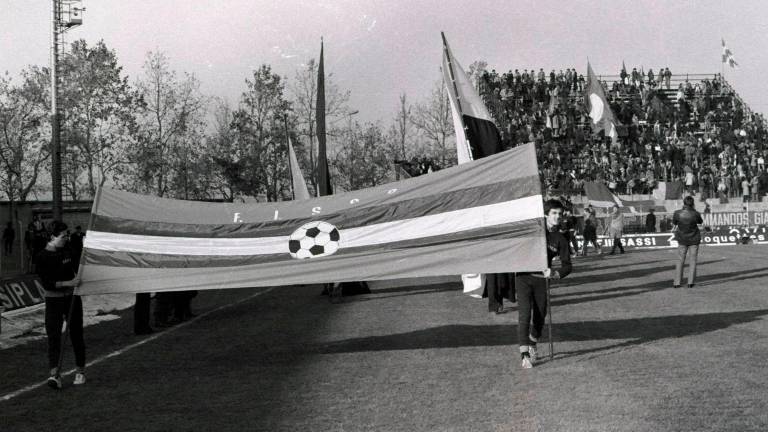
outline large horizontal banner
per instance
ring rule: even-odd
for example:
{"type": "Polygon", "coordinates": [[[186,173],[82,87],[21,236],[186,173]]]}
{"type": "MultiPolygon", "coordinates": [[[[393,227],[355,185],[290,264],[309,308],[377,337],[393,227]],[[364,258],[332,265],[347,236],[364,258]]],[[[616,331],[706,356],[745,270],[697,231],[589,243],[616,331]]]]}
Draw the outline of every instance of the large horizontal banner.
{"type": "MultiPolygon", "coordinates": [[[[717,227],[710,230],[701,230],[701,245],[713,246],[730,245],[749,243],[754,244],[768,244],[768,230],[767,226],[747,227],[729,226],[731,227],[717,227]]],[[[672,233],[656,233],[654,234],[623,234],[621,241],[624,248],[631,249],[644,249],[671,248],[679,246],[672,233]]],[[[604,247],[612,247],[613,241],[611,237],[599,235],[597,243],[604,247]]],[[[583,236],[577,236],[577,241],[579,248],[583,248],[583,236]]]]}
{"type": "Polygon", "coordinates": [[[145,196],[104,188],[98,194],[85,244],[80,294],[184,290],[287,285],[481,273],[540,271],[547,268],[542,199],[534,148],[531,143],[487,158],[425,175],[369,189],[306,200],[257,204],[209,203],[174,200],[145,196]]]}
{"type": "Polygon", "coordinates": [[[768,225],[768,212],[750,211],[744,211],[742,212],[723,212],[702,214],[703,221],[703,225],[713,227],[744,226],[753,226],[768,225]]]}
{"type": "Polygon", "coordinates": [[[7,311],[13,310],[35,305],[44,302],[44,289],[38,277],[34,275],[24,275],[19,277],[4,278],[0,279],[0,305],[7,311]]]}

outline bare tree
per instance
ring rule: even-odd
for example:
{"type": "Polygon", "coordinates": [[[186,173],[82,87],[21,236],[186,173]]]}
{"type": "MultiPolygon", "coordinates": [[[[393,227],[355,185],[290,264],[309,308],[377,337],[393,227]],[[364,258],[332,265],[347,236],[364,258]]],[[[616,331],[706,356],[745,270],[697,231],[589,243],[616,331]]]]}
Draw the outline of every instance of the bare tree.
{"type": "Polygon", "coordinates": [[[47,71],[33,66],[22,72],[22,83],[14,86],[8,75],[0,76],[0,161],[0,188],[11,204],[11,218],[15,217],[13,208],[16,201],[24,201],[37,185],[38,178],[44,170],[43,164],[50,156],[49,140],[50,132],[47,120],[49,101],[48,83],[49,75],[47,71]]]}
{"type": "Polygon", "coordinates": [[[131,132],[135,127],[135,113],[140,106],[136,95],[118,63],[116,53],[106,47],[102,40],[90,48],[83,39],[72,43],[68,55],[62,63],[64,88],[62,93],[63,105],[65,113],[63,133],[66,146],[63,156],[64,186],[72,199],[77,199],[82,188],[87,196],[94,197],[98,186],[121,171],[120,165],[127,162],[127,148],[133,142],[131,132]],[[81,178],[81,172],[85,173],[85,179],[81,178]]]}
{"type": "Polygon", "coordinates": [[[170,69],[168,59],[163,52],[149,52],[144,65],[144,75],[135,85],[144,104],[138,116],[137,147],[131,156],[131,161],[134,166],[133,188],[165,197],[174,182],[172,178],[176,175],[186,175],[183,167],[184,159],[190,156],[189,148],[190,142],[189,137],[195,135],[202,126],[201,119],[205,112],[206,100],[199,91],[200,83],[194,76],[185,73],[183,79],[178,79],[175,72],[170,69]]]}
{"type": "Polygon", "coordinates": [[[456,163],[456,151],[455,146],[448,142],[448,138],[455,134],[448,94],[442,80],[436,81],[428,98],[425,102],[417,104],[412,121],[414,125],[432,144],[432,153],[436,159],[441,160],[441,166],[445,167],[456,163]]]}
{"type": "Polygon", "coordinates": [[[406,149],[408,141],[411,136],[412,118],[412,107],[408,104],[406,94],[402,93],[399,98],[399,106],[392,125],[390,129],[390,134],[394,142],[394,152],[395,157],[404,160],[408,158],[408,153],[406,149]]]}
{"type": "MultiPolygon", "coordinates": [[[[298,153],[306,153],[309,157],[307,170],[303,171],[311,173],[311,183],[314,188],[318,186],[315,177],[316,163],[314,145],[316,138],[316,117],[317,81],[318,65],[314,59],[310,59],[303,68],[297,71],[294,83],[291,87],[292,104],[297,123],[299,135],[303,138],[308,149],[299,152],[300,146],[295,143],[298,153]]],[[[351,92],[340,90],[333,80],[333,74],[331,73],[325,77],[327,134],[334,138],[339,137],[342,133],[342,127],[335,126],[338,121],[349,115],[350,111],[348,104],[351,92]]]]}

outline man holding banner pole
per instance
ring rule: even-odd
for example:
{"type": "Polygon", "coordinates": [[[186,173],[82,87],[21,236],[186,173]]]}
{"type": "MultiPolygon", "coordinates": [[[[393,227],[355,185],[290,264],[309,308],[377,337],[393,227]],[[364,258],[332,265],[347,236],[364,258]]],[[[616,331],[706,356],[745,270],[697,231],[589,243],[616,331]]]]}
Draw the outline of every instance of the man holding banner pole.
{"type": "MultiPolygon", "coordinates": [[[[537,343],[541,336],[547,314],[547,308],[549,304],[549,281],[563,278],[571,272],[572,268],[569,244],[565,237],[558,229],[563,211],[563,205],[560,201],[550,199],[544,203],[544,212],[546,220],[546,237],[548,269],[540,273],[517,273],[515,282],[518,300],[518,339],[521,356],[522,368],[532,368],[537,358],[537,343]],[[552,259],[558,256],[562,265],[559,270],[551,270],[552,259]]],[[[552,352],[551,319],[550,315],[549,339],[550,343],[550,357],[552,352]]]]}

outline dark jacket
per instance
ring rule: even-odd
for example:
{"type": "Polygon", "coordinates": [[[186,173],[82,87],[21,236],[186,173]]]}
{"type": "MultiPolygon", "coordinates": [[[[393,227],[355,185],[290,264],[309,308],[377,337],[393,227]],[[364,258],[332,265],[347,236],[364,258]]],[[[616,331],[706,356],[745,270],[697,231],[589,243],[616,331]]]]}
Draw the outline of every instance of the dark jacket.
{"type": "Polygon", "coordinates": [[[678,228],[675,234],[675,238],[681,246],[682,245],[691,246],[700,244],[701,240],[701,235],[698,225],[704,222],[699,212],[692,208],[688,207],[683,207],[685,208],[675,211],[673,218],[673,224],[678,228]]]}

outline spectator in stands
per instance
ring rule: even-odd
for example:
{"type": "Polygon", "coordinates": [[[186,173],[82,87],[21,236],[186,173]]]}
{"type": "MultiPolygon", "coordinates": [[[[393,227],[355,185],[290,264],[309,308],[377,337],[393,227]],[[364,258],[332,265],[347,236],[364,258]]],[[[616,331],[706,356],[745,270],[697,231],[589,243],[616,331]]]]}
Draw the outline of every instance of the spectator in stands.
{"type": "Polygon", "coordinates": [[[671,80],[672,75],[668,67],[666,67],[664,73],[664,78],[666,87],[669,91],[670,88],[671,80]]]}
{"type": "Polygon", "coordinates": [[[59,367],[59,358],[62,339],[62,325],[67,319],[67,330],[71,339],[77,368],[74,380],[74,385],[80,385],[85,383],[85,347],[83,335],[83,313],[81,297],[73,294],[73,289],[80,285],[80,279],[72,270],[72,258],[66,248],[68,240],[67,227],[63,222],[54,221],[50,238],[45,248],[37,256],[36,271],[40,278],[45,292],[45,324],[48,341],[48,362],[50,371],[47,384],[54,389],[60,389],[62,385],[59,367]]]}
{"type": "Polygon", "coordinates": [[[742,200],[743,204],[749,201],[750,197],[750,184],[746,177],[741,177],[742,200]]]}
{"type": "Polygon", "coordinates": [[[701,239],[701,237],[698,225],[702,224],[703,220],[700,214],[694,208],[694,200],[692,196],[686,196],[683,201],[683,208],[676,211],[673,215],[673,223],[675,227],[675,239],[678,243],[678,260],[676,264],[673,286],[675,288],[680,288],[682,279],[683,271],[687,254],[690,252],[690,260],[688,278],[688,288],[694,287],[697,267],[697,262],[698,250],[701,239]]]}
{"type": "Polygon", "coordinates": [[[656,217],[654,213],[654,209],[650,208],[645,220],[645,229],[647,233],[655,233],[656,231],[656,217]]]}

